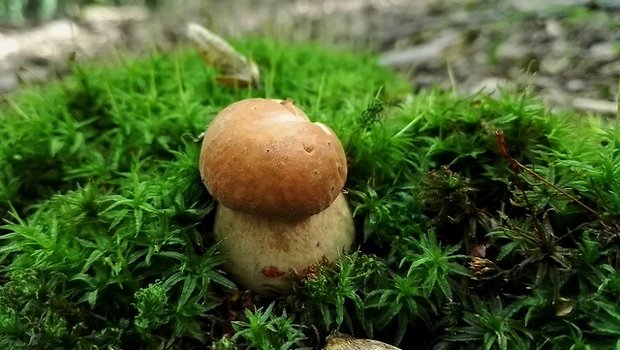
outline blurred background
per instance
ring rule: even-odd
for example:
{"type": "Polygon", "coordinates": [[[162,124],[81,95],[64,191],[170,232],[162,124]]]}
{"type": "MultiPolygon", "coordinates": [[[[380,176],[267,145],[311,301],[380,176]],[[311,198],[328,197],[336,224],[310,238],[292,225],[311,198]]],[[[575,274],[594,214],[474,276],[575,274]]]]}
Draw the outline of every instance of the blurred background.
{"type": "Polygon", "coordinates": [[[188,43],[183,33],[188,22],[197,22],[233,42],[235,37],[264,35],[291,42],[315,41],[326,47],[375,52],[383,65],[399,70],[408,77],[414,89],[441,87],[465,95],[482,90],[490,94],[498,94],[498,87],[519,88],[530,86],[551,106],[558,109],[569,108],[615,116],[620,75],[620,0],[262,0],[0,0],[0,93],[13,93],[22,85],[36,84],[61,77],[68,72],[68,63],[77,60],[98,60],[107,65],[112,57],[147,54],[153,50],[170,50],[188,43]]]}

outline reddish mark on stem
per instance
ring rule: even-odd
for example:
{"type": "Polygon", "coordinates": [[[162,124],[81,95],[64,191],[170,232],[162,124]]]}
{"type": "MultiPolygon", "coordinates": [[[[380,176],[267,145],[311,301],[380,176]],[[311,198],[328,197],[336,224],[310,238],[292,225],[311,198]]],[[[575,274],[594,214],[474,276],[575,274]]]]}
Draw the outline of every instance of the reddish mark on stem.
{"type": "Polygon", "coordinates": [[[264,276],[269,277],[279,277],[285,274],[285,273],[275,266],[271,265],[267,265],[263,267],[261,271],[264,276]]]}

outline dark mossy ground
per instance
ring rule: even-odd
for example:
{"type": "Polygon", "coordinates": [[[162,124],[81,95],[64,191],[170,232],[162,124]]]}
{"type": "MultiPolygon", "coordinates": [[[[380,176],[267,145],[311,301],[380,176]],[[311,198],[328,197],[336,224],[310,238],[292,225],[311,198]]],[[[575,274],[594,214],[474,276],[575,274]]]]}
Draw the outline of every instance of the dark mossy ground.
{"type": "Polygon", "coordinates": [[[283,46],[268,40],[251,39],[238,44],[240,49],[254,58],[262,70],[262,87],[254,90],[236,90],[215,85],[215,73],[192,50],[153,55],[144,61],[125,60],[119,67],[75,66],[72,77],[39,89],[28,89],[2,103],[0,111],[0,214],[4,219],[0,239],[0,347],[20,349],[114,349],[159,348],[278,349],[322,346],[323,337],[334,330],[393,343],[408,349],[610,349],[619,346],[620,328],[619,216],[620,212],[620,129],[611,121],[575,115],[552,115],[525,92],[506,92],[499,100],[482,95],[463,98],[438,90],[409,94],[407,83],[366,56],[324,51],[313,45],[283,46]],[[293,99],[312,119],[331,125],[343,142],[350,162],[347,186],[359,228],[358,251],[342,259],[337,266],[321,268],[298,285],[293,295],[270,299],[243,294],[219,269],[222,262],[210,234],[213,203],[200,181],[197,167],[200,144],[197,138],[220,109],[234,101],[253,96],[293,99]],[[508,154],[500,153],[496,131],[502,129],[508,154]]]}

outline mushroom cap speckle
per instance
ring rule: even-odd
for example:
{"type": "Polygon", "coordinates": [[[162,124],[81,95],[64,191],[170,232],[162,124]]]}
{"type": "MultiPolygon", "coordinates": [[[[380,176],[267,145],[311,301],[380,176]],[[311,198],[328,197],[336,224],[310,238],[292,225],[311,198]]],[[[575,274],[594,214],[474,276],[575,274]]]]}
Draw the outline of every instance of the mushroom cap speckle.
{"type": "Polygon", "coordinates": [[[289,100],[275,100],[254,98],[240,101],[229,105],[216,116],[205,133],[200,156],[200,170],[203,182],[215,199],[228,208],[242,212],[268,216],[298,217],[316,214],[328,207],[340,193],[346,180],[347,170],[346,157],[341,143],[331,129],[323,124],[310,122],[307,116],[289,100]]]}

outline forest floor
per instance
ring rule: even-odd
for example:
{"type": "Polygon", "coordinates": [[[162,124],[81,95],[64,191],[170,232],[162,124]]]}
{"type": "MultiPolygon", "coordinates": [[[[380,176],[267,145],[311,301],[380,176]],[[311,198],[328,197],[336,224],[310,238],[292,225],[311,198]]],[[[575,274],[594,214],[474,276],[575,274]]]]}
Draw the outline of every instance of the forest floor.
{"type": "Polygon", "coordinates": [[[108,8],[98,8],[83,12],[77,21],[59,20],[33,28],[8,28],[0,32],[0,92],[14,91],[20,84],[46,80],[63,74],[70,59],[85,57],[108,57],[114,46],[141,53],[153,47],[164,48],[184,41],[183,32],[187,22],[194,21],[205,24],[225,37],[266,34],[284,40],[316,40],[327,45],[378,52],[383,64],[399,70],[406,74],[416,89],[440,86],[466,95],[484,89],[494,94],[501,87],[532,87],[549,106],[575,109],[610,115],[615,114],[620,74],[620,0],[551,0],[547,1],[515,0],[490,1],[486,0],[381,0],[322,0],[212,1],[181,0],[152,13],[139,8],[112,10],[108,8]]]}

